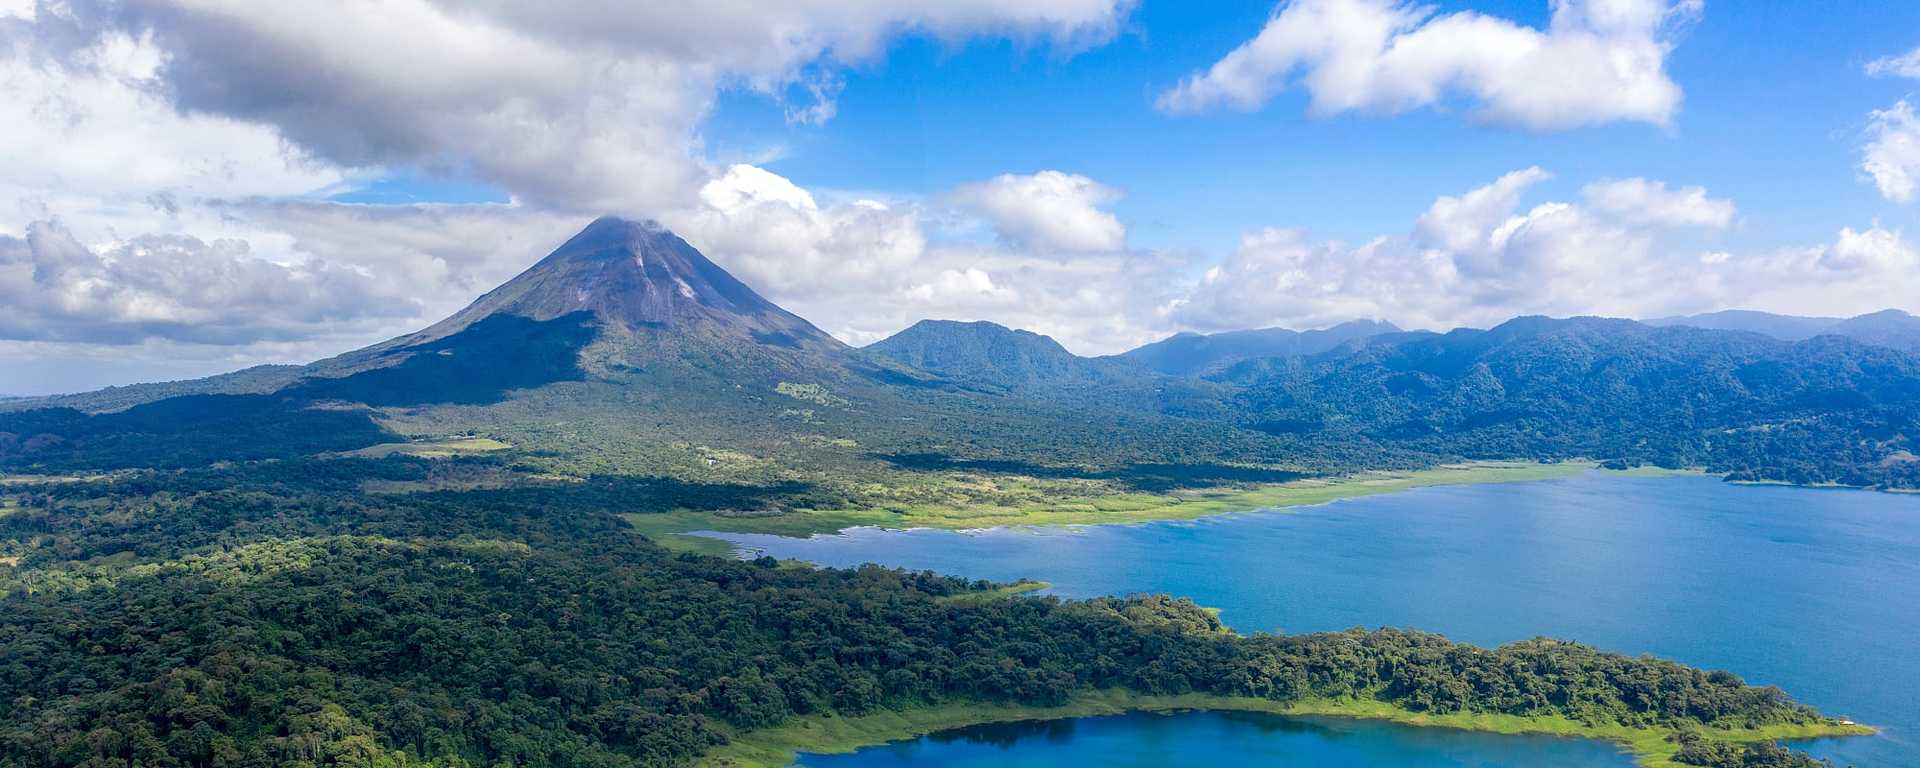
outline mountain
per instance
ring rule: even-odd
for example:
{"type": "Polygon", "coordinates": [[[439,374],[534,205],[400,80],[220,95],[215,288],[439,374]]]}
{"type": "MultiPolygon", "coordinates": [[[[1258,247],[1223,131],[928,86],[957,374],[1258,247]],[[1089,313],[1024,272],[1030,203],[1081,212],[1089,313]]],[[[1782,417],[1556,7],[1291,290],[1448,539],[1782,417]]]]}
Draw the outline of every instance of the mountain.
{"type": "Polygon", "coordinates": [[[1920,318],[1902,311],[1889,309],[1880,312],[1862,315],[1839,322],[1826,329],[1826,333],[1847,337],[1862,343],[1898,349],[1912,353],[1920,353],[1920,318]]]}
{"type": "Polygon", "coordinates": [[[866,347],[866,351],[954,381],[1006,390],[1054,387],[1073,387],[1136,380],[1143,372],[1136,366],[1118,360],[1085,358],[1072,354],[1052,338],[1023,330],[1015,330],[990,322],[963,322],[925,319],[895,335],[866,347]]]}
{"type": "Polygon", "coordinates": [[[1125,364],[1076,358],[1045,338],[996,327],[966,330],[932,323],[878,350],[856,351],[757,294],[681,239],[652,223],[600,218],[522,273],[453,315],[423,330],[309,365],[21,403],[0,415],[0,466],[51,471],[190,466],[352,452],[371,447],[481,434],[514,447],[510,456],[528,472],[565,475],[634,474],[757,482],[788,481],[801,474],[821,488],[898,472],[903,460],[922,470],[930,454],[1039,464],[1152,462],[1174,457],[1272,461],[1271,440],[1164,412],[1203,410],[1205,404],[1161,406],[1154,388],[1137,382],[1111,391],[1094,387],[1125,364]],[[883,353],[888,349],[937,370],[923,370],[883,353]],[[1113,437],[1147,433],[1158,439],[1111,443],[1113,437]]]}
{"type": "Polygon", "coordinates": [[[1024,502],[1001,486],[967,479],[977,471],[1063,481],[1062,492],[1129,491],[1245,477],[1245,468],[1317,472],[1425,465],[1456,458],[1594,458],[1711,468],[1744,477],[1911,487],[1920,485],[1920,361],[1895,349],[1915,319],[1891,312],[1841,322],[1829,334],[1791,343],[1754,333],[1587,318],[1518,318],[1491,329],[1432,334],[1361,322],[1309,333],[1274,331],[1177,338],[1116,358],[1081,358],[1046,337],[987,323],[923,322],[869,348],[854,350],[757,294],[675,235],[653,224],[602,218],[473,305],[418,332],[305,366],[255,369],[219,377],[10,404],[0,415],[0,467],[10,471],[80,473],[390,453],[484,437],[498,452],[464,462],[460,482],[516,483],[554,477],[647,477],[672,481],[683,504],[716,497],[713,487],[751,487],[756,504],[855,507],[961,499],[1015,507],[1024,502]]]}
{"type": "Polygon", "coordinates": [[[1122,353],[1121,357],[1137,362],[1149,369],[1173,376],[1195,376],[1249,359],[1320,354],[1353,340],[1401,330],[1388,322],[1356,320],[1325,329],[1300,332],[1282,328],[1237,331],[1205,335],[1184,333],[1122,353]]]}
{"type": "Polygon", "coordinates": [[[1843,336],[1869,345],[1882,346],[1909,352],[1920,352],[1920,319],[1901,310],[1891,309],[1849,318],[1801,317],[1742,310],[1731,310],[1701,315],[1665,318],[1647,321],[1648,326],[1683,326],[1721,330],[1748,331],[1787,341],[1801,341],[1821,335],[1843,336]]]}
{"type": "Polygon", "coordinates": [[[1707,329],[1751,332],[1787,341],[1801,341],[1821,334],[1840,322],[1840,318],[1791,316],[1748,310],[1726,310],[1717,312],[1688,316],[1680,316],[1645,320],[1645,324],[1657,327],[1681,326],[1707,329]]]}
{"type": "Polygon", "coordinates": [[[1750,333],[1682,327],[1654,327],[1622,319],[1524,317],[1484,331],[1465,329],[1444,334],[1380,336],[1328,355],[1273,365],[1250,360],[1213,377],[1237,386],[1242,426],[1310,441],[1359,441],[1464,457],[1608,458],[1673,467],[1704,467],[1738,476],[1869,485],[1913,485],[1920,475],[1908,457],[1920,446],[1920,358],[1829,334],[1794,344],[1750,333]]]}
{"type": "Polygon", "coordinates": [[[831,352],[843,350],[845,346],[805,320],[766,300],[677,236],[657,224],[603,216],[526,271],[483,296],[458,313],[422,331],[373,348],[378,351],[426,344],[458,333],[487,318],[509,314],[542,323],[587,312],[602,329],[649,338],[650,342],[722,341],[831,352]]]}

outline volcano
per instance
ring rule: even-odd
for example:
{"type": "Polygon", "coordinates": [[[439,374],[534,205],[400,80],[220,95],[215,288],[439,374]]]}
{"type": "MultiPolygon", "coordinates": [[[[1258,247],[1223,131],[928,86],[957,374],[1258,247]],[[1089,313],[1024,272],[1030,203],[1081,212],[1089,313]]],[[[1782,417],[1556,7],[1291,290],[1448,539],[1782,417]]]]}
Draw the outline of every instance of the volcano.
{"type": "Polygon", "coordinates": [[[513,315],[542,323],[587,312],[602,329],[644,335],[695,335],[825,351],[843,349],[844,345],[805,320],[768,301],[676,235],[656,223],[605,217],[598,219],[520,275],[484,295],[463,310],[426,329],[381,346],[414,346],[454,335],[489,317],[513,315]]]}

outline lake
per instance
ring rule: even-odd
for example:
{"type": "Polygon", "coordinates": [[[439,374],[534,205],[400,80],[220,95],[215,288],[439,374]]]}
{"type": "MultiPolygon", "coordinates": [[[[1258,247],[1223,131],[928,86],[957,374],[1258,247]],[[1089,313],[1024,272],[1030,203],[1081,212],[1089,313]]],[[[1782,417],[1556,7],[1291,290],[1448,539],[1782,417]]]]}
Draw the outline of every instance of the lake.
{"type": "Polygon", "coordinates": [[[1537,736],[1506,736],[1435,729],[1418,729],[1364,721],[1285,718],[1266,714],[1197,712],[1177,715],[1145,714],[977,726],[843,755],[805,755],[799,764],[808,768],[879,768],[886,765],[920,768],[1051,768],[1055,766],[1098,766],[1102,768],[1162,768],[1166,766],[1390,766],[1410,768],[1631,768],[1632,759],[1615,746],[1595,741],[1537,736]]]}
{"type": "MultiPolygon", "coordinates": [[[[1238,630],[1300,632],[1383,626],[1413,627],[1488,646],[1542,635],[1571,639],[1627,654],[1649,653],[1699,666],[1734,671],[1753,683],[1780,685],[1806,704],[1883,728],[1881,736],[1824,741],[1803,747],[1840,765],[1920,767],[1920,496],[1730,484],[1707,478],[1642,478],[1595,472],[1563,480],[1429,488],[1290,510],[1226,515],[1197,521],[1061,528],[1011,528],[969,532],[861,529],[806,539],[715,533],[753,553],[844,567],[868,562],[999,580],[1040,579],[1064,597],[1164,591],[1222,609],[1222,618],[1238,630]]],[[[1042,739],[998,754],[996,764],[1062,765],[1101,759],[1102,750],[1148,738],[1201,751],[1228,730],[1247,759],[1282,764],[1297,758],[1267,758],[1269,747],[1315,765],[1494,765],[1563,764],[1545,751],[1511,763],[1501,750],[1559,749],[1555,743],[1485,737],[1455,742],[1421,729],[1382,726],[1346,731],[1344,752],[1316,752],[1328,740],[1282,729],[1276,737],[1219,716],[1078,720],[1065,739],[1042,739]],[[1128,724],[1154,723],[1153,735],[1125,736],[1128,724]],[[1482,756],[1443,762],[1456,746],[1482,756]]],[[[806,758],[806,765],[895,765],[903,753],[913,765],[966,765],[966,743],[924,740],[843,756],[806,758]]],[[[1223,763],[1240,759],[1209,751],[1223,763]]]]}

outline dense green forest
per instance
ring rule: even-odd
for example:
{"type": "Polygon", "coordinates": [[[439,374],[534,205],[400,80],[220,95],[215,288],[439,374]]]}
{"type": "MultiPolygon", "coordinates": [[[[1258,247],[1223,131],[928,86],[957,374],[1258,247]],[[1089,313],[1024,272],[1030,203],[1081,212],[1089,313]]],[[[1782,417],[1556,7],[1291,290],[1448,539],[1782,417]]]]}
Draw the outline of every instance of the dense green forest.
{"type": "MultiPolygon", "coordinates": [[[[1249,696],[1281,701],[1326,697],[1372,697],[1418,711],[1565,715],[1582,721],[1682,728],[1817,722],[1818,716],[1775,689],[1748,687],[1735,677],[1543,639],[1486,651],[1403,629],[1249,638],[1226,632],[1209,612],[1174,598],[947,600],[989,584],[878,568],[827,570],[669,553],[628,532],[601,491],[543,496],[492,490],[366,495],[362,483],[424,478],[429,463],[413,459],[269,462],[181,472],[144,472],[106,481],[8,485],[0,528],[10,566],[0,569],[0,766],[522,765],[533,766],[680,765],[737,734],[799,716],[951,702],[1063,703],[1088,688],[1249,696]]],[[[749,490],[658,484],[618,489],[621,502],[652,495],[658,508],[734,503],[749,490]]]]}

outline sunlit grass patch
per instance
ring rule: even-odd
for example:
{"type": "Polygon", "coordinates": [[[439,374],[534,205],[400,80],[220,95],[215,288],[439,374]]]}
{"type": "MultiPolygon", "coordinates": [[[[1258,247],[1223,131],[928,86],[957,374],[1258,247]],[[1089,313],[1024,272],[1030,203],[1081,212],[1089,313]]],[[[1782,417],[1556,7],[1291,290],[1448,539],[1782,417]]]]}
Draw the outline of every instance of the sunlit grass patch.
{"type": "Polygon", "coordinates": [[[512,449],[512,444],[490,438],[480,437],[465,437],[440,440],[430,440],[402,443],[390,443],[371,446],[342,454],[346,456],[377,459],[400,455],[432,459],[454,458],[458,456],[486,454],[512,449]]]}

